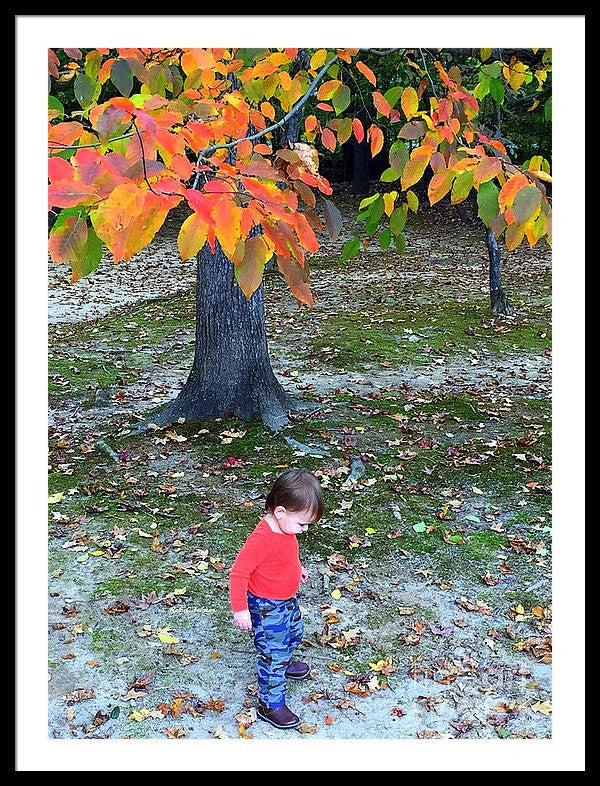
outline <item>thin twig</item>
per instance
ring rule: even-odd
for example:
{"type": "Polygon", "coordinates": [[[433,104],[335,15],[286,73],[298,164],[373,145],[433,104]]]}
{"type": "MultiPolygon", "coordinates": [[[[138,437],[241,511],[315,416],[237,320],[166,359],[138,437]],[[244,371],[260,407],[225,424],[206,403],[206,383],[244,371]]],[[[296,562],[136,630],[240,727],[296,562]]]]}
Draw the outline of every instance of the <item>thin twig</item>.
{"type": "Polygon", "coordinates": [[[430,74],[429,73],[425,59],[424,54],[422,49],[420,47],[419,51],[420,51],[424,67],[432,87],[432,90],[437,101],[437,94],[436,92],[434,83],[430,74]]]}
{"type": "Polygon", "coordinates": [[[111,143],[111,142],[135,136],[136,131],[109,139],[105,141],[99,141],[98,143],[82,145],[66,145],[59,143],[48,143],[48,148],[74,149],[92,148],[111,143]]]}
{"type": "Polygon", "coordinates": [[[161,196],[154,191],[151,185],[148,180],[146,167],[144,145],[138,128],[134,117],[132,117],[132,122],[136,131],[140,143],[141,149],[142,163],[144,175],[144,179],[150,191],[156,195],[161,196]]]}

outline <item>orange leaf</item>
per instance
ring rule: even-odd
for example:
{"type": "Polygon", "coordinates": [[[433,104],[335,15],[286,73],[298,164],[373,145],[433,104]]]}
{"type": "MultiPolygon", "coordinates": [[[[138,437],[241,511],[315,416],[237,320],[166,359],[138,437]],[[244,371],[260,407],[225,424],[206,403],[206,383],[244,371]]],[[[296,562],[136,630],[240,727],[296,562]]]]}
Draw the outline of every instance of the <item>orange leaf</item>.
{"type": "Polygon", "coordinates": [[[52,260],[57,263],[75,262],[81,258],[85,258],[86,245],[88,236],[88,232],[86,223],[84,219],[74,216],[68,216],[60,226],[50,234],[48,244],[49,252],[52,260]]]}
{"type": "Polygon", "coordinates": [[[361,61],[357,61],[356,66],[357,68],[373,86],[376,86],[376,78],[374,74],[370,68],[361,61]]]}
{"type": "Polygon", "coordinates": [[[431,206],[432,205],[442,199],[448,192],[452,186],[455,174],[452,170],[445,169],[445,170],[435,173],[428,186],[428,194],[431,206]]]}
{"type": "Polygon", "coordinates": [[[329,725],[333,724],[333,720],[332,716],[328,715],[327,715],[325,719],[325,723],[328,725],[329,725]]]}
{"type": "Polygon", "coordinates": [[[372,95],[374,105],[379,112],[386,117],[390,116],[391,107],[383,95],[375,90],[372,95]]]}
{"type": "Polygon", "coordinates": [[[326,103],[321,102],[316,104],[316,106],[323,111],[331,112],[335,112],[332,106],[326,103]]]}
{"type": "Polygon", "coordinates": [[[239,159],[244,159],[248,158],[251,154],[253,150],[253,145],[251,141],[247,139],[245,139],[236,146],[236,154],[239,159]]]}
{"type": "Polygon", "coordinates": [[[319,123],[315,115],[309,115],[305,120],[305,129],[307,132],[311,132],[315,130],[319,124],[319,123]]]}
{"type": "Polygon", "coordinates": [[[367,139],[370,140],[371,146],[371,154],[374,158],[381,150],[384,143],[384,135],[380,128],[374,124],[372,124],[367,131],[367,139]]]}
{"type": "Polygon", "coordinates": [[[319,87],[317,94],[317,98],[322,101],[323,100],[330,100],[333,96],[341,86],[342,84],[339,80],[335,79],[324,83],[319,87]]]}
{"type": "Polygon", "coordinates": [[[262,102],[260,108],[262,113],[271,120],[274,120],[275,116],[275,110],[273,106],[268,102],[262,102]]]}
{"type": "Polygon", "coordinates": [[[499,209],[504,213],[507,208],[512,206],[515,196],[520,189],[530,184],[530,182],[526,176],[521,173],[518,173],[507,180],[505,184],[501,189],[498,196],[499,209]]]}
{"type": "Polygon", "coordinates": [[[333,132],[329,128],[324,128],[321,133],[321,139],[324,146],[332,152],[334,152],[336,147],[336,138],[333,132]]]}
{"type": "Polygon", "coordinates": [[[482,159],[475,169],[473,175],[473,181],[475,186],[479,186],[479,184],[489,181],[495,178],[498,173],[502,170],[502,163],[497,157],[487,157],[482,159]]]}
{"type": "Polygon", "coordinates": [[[311,291],[302,274],[302,268],[293,260],[283,258],[278,256],[277,263],[280,270],[284,276],[293,295],[299,301],[307,304],[312,307],[313,305],[313,299],[311,291]]]}
{"type": "Polygon", "coordinates": [[[216,200],[211,212],[215,225],[215,234],[226,256],[231,259],[235,253],[237,244],[241,237],[241,223],[243,211],[241,207],[234,203],[232,199],[225,196],[222,196],[216,200]]]}
{"type": "Polygon", "coordinates": [[[401,181],[403,191],[409,188],[420,180],[429,162],[431,155],[431,149],[422,146],[413,152],[403,171],[401,181]]]}
{"type": "Polygon", "coordinates": [[[91,215],[92,223],[98,236],[106,245],[114,256],[114,261],[128,260],[151,242],[154,236],[162,224],[170,208],[169,201],[131,183],[119,184],[91,215]]]}
{"type": "Polygon", "coordinates": [[[292,85],[292,79],[289,73],[285,71],[281,71],[279,75],[279,81],[281,86],[284,91],[288,91],[292,85]]]}
{"type": "Polygon", "coordinates": [[[364,137],[364,129],[362,123],[359,119],[355,118],[352,121],[352,126],[354,135],[356,139],[359,144],[363,141],[364,137]]]}

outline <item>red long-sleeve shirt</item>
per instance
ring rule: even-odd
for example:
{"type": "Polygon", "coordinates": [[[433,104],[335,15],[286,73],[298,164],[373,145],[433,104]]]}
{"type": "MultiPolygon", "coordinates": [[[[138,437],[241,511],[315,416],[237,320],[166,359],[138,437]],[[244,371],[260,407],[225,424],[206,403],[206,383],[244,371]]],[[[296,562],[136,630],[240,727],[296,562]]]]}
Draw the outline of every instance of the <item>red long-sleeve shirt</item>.
{"type": "Polygon", "coordinates": [[[231,607],[234,612],[248,610],[247,591],[257,596],[277,600],[284,600],[291,597],[296,593],[301,581],[301,568],[298,543],[295,534],[278,533],[272,530],[266,519],[262,518],[241,549],[231,569],[229,590],[231,607]]]}

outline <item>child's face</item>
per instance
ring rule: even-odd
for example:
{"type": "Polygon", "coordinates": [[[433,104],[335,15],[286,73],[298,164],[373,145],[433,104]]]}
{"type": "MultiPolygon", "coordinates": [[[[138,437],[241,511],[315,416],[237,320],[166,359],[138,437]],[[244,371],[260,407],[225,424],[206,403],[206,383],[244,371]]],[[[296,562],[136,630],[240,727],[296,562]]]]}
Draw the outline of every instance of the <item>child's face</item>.
{"type": "Polygon", "coordinates": [[[289,534],[300,534],[306,532],[310,525],[314,523],[314,514],[311,510],[292,511],[287,509],[282,506],[278,506],[272,513],[282,533],[289,534]]]}

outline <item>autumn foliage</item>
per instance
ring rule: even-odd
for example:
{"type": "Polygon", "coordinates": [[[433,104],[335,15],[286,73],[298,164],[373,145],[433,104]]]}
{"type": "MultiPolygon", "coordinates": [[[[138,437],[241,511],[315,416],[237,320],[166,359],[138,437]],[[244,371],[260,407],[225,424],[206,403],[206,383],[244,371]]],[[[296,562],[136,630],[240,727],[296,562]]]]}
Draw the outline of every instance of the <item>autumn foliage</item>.
{"type": "MultiPolygon", "coordinates": [[[[545,184],[551,180],[548,162],[535,155],[524,169],[513,165],[502,142],[485,135],[477,128],[478,100],[461,83],[458,68],[447,74],[439,60],[435,64],[444,94],[424,100],[425,78],[418,87],[397,85],[384,93],[377,89],[377,77],[356,49],[314,51],[308,70],[296,69],[297,49],[250,50],[217,48],[211,49],[95,49],[84,55],[77,49],[63,49],[68,62],[61,66],[59,56],[49,49],[50,86],[68,82],[81,109],[68,118],[60,101],[49,96],[49,206],[57,215],[50,234],[49,249],[52,261],[71,264],[73,282],[97,268],[105,244],[117,262],[127,260],[150,244],[171,210],[185,201],[190,212],[179,229],[178,246],[183,260],[195,256],[207,242],[214,251],[217,241],[235,267],[236,279],[248,299],[261,284],[265,263],[274,257],[294,296],[301,302],[312,304],[305,254],[318,250],[317,233],[327,230],[335,236],[340,228],[340,213],[327,198],[332,188],[320,174],[317,144],[332,152],[352,138],[368,141],[372,157],[384,149],[384,130],[398,124],[397,138],[389,149],[389,166],[381,177],[382,183],[399,183],[399,188],[369,197],[362,202],[358,219],[365,222],[365,243],[379,231],[380,244],[405,249],[404,229],[409,210],[416,211],[420,202],[412,189],[431,168],[428,196],[432,205],[447,195],[457,205],[475,189],[480,217],[497,237],[504,236],[509,251],[526,239],[532,245],[551,236],[551,210],[545,184]],[[312,94],[322,119],[311,113],[303,119],[303,140],[281,149],[274,149],[275,132],[293,112],[302,110],[312,94]],[[358,118],[346,116],[357,80],[370,91],[376,120],[366,128],[358,118]]],[[[504,77],[513,89],[523,73],[505,65],[504,77]]],[[[362,241],[356,236],[344,248],[345,259],[357,254],[362,241]]]]}

